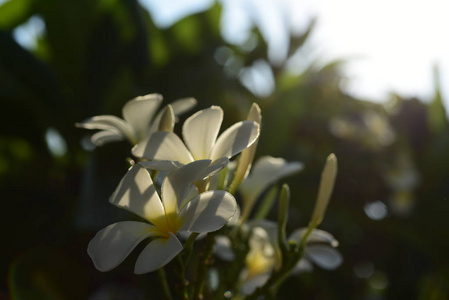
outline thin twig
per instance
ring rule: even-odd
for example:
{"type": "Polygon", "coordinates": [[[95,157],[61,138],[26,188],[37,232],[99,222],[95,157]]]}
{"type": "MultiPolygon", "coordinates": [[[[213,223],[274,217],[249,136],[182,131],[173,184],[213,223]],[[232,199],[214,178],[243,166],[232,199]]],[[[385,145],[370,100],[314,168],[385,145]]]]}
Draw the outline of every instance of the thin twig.
{"type": "Polygon", "coordinates": [[[173,300],[173,299],[168,282],[165,270],[164,268],[160,268],[157,272],[158,272],[159,279],[162,285],[162,286],[164,293],[165,296],[167,300],[173,300]]]}

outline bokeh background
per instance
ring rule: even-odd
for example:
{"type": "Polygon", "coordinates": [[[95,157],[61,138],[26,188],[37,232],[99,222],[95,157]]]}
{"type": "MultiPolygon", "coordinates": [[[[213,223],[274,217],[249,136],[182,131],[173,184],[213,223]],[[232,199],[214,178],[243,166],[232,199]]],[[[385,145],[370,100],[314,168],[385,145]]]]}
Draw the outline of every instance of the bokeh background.
{"type": "MultiPolygon", "coordinates": [[[[125,141],[92,150],[84,142],[89,132],[74,127],[75,123],[98,114],[121,115],[121,108],[126,101],[139,95],[157,92],[163,95],[166,103],[188,96],[198,99],[196,110],[219,104],[225,110],[225,126],[244,119],[251,104],[257,101],[263,112],[262,132],[257,155],[271,155],[305,163],[305,170],[287,181],[293,190],[288,231],[306,225],[314,204],[321,170],[327,154],[334,152],[339,160],[339,172],[333,197],[321,228],[330,232],[339,240],[344,263],[335,271],[320,270],[291,277],[280,291],[280,299],[361,299],[405,299],[438,300],[449,299],[449,129],[442,94],[445,87],[435,65],[430,93],[419,97],[391,92],[372,101],[359,90],[351,94],[351,80],[343,70],[352,58],[325,60],[309,41],[321,19],[303,18],[298,22],[288,22],[281,17],[273,23],[257,14],[257,1],[244,7],[251,17],[246,22],[238,21],[239,10],[233,10],[232,1],[210,2],[204,6],[187,6],[169,20],[161,16],[177,7],[156,5],[157,1],[116,0],[8,0],[0,4],[0,193],[2,202],[0,268],[0,299],[102,300],[113,299],[160,299],[160,291],[153,274],[138,276],[132,274],[133,255],[110,273],[96,271],[86,252],[88,242],[99,229],[126,216],[106,201],[126,170],[130,147],[125,141]],[[238,26],[244,34],[238,35],[228,27],[238,26]]],[[[413,41],[423,49],[433,47],[420,32],[413,41]]],[[[390,69],[384,68],[385,79],[391,76],[390,69]]]]}

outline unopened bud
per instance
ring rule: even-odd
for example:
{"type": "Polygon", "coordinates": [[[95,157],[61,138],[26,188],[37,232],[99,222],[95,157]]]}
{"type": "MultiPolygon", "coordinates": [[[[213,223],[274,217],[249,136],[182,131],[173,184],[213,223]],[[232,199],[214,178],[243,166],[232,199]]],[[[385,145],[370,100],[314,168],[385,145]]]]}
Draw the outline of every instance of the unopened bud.
{"type": "Polygon", "coordinates": [[[309,225],[315,228],[319,225],[322,221],[330,199],[333,190],[336,177],[337,173],[337,159],[335,154],[330,154],[327,158],[327,160],[321,176],[321,180],[317,199],[314,211],[311,219],[309,225]]]}
{"type": "Polygon", "coordinates": [[[171,104],[167,105],[163,112],[162,116],[160,121],[158,130],[161,131],[172,132],[174,127],[175,121],[175,117],[173,109],[171,105],[169,105],[171,104]]]}

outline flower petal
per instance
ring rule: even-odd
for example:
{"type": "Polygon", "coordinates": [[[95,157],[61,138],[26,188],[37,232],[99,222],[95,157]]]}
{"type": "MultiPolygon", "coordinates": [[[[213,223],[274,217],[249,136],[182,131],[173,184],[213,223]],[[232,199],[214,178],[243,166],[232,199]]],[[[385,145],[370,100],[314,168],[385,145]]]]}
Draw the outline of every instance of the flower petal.
{"type": "Polygon", "coordinates": [[[87,251],[97,269],[104,272],[112,269],[119,265],[142,240],[148,237],[152,236],[152,230],[154,226],[142,222],[126,221],[112,224],[99,231],[89,243],[87,251]]]}
{"type": "MultiPolygon", "coordinates": [[[[177,116],[184,113],[189,110],[194,106],[196,105],[197,101],[193,98],[185,98],[174,101],[170,105],[172,106],[175,117],[175,122],[179,121],[178,120],[177,116]]],[[[159,126],[162,117],[163,111],[160,111],[155,117],[152,124],[150,128],[150,133],[156,132],[159,126]]]]}
{"type": "Polygon", "coordinates": [[[175,123],[175,117],[172,106],[168,104],[162,112],[162,115],[159,123],[158,130],[159,131],[173,132],[174,127],[175,123]]]}
{"type": "Polygon", "coordinates": [[[223,112],[221,108],[217,106],[212,106],[211,108],[202,110],[189,117],[184,123],[182,132],[185,143],[190,150],[193,156],[196,160],[209,158],[212,148],[213,148],[220,129],[223,118],[223,112]]]}
{"type": "Polygon", "coordinates": [[[211,160],[198,160],[188,164],[180,168],[176,171],[167,176],[162,185],[161,194],[165,209],[167,214],[176,213],[182,208],[183,202],[191,199],[186,199],[187,195],[191,192],[192,184],[196,181],[202,180],[206,177],[219,171],[227,164],[227,158],[226,161],[222,160],[218,160],[215,162],[211,162],[211,160]]]}
{"type": "Polygon", "coordinates": [[[122,133],[126,137],[131,140],[134,138],[134,134],[133,130],[130,125],[123,120],[115,116],[111,115],[101,115],[99,116],[95,116],[88,119],[80,123],[76,123],[77,127],[88,129],[95,129],[113,131],[122,133]]]}
{"type": "Polygon", "coordinates": [[[108,201],[117,206],[126,209],[150,221],[157,226],[164,226],[166,222],[164,209],[160,199],[156,191],[150,175],[147,170],[137,163],[129,169],[108,201]]]}
{"type": "Polygon", "coordinates": [[[235,260],[235,253],[232,247],[232,243],[228,236],[220,235],[216,235],[215,238],[214,251],[215,255],[225,261],[231,261],[235,260]]]}
{"type": "Polygon", "coordinates": [[[272,243],[275,244],[277,243],[278,223],[270,220],[262,219],[258,219],[260,220],[251,220],[248,224],[252,230],[256,229],[257,228],[261,228],[265,231],[269,238],[272,243]]]}
{"type": "Polygon", "coordinates": [[[256,122],[252,121],[243,121],[235,124],[222,133],[216,142],[214,146],[210,155],[210,158],[214,160],[224,156],[229,158],[239,153],[255,142],[259,135],[259,126],[256,122]]]}
{"type": "Polygon", "coordinates": [[[194,160],[192,156],[182,141],[177,135],[172,132],[155,132],[135,146],[132,150],[132,154],[137,157],[144,158],[152,160],[168,160],[177,161],[183,164],[186,164],[194,160]]]}
{"type": "Polygon", "coordinates": [[[127,102],[124,106],[122,111],[124,119],[131,125],[135,132],[137,140],[136,143],[142,139],[147,135],[149,128],[150,123],[155,113],[159,106],[162,101],[162,96],[158,94],[147,94],[149,95],[141,96],[137,97],[127,102]]]}
{"type": "Polygon", "coordinates": [[[227,223],[232,217],[234,215],[237,208],[237,204],[233,196],[229,193],[224,191],[217,190],[215,191],[209,191],[201,194],[186,204],[180,213],[180,217],[183,221],[183,224],[180,230],[187,230],[193,232],[203,233],[204,232],[211,232],[219,229],[227,223]]]}
{"type": "MultiPolygon", "coordinates": [[[[308,245],[312,245],[320,243],[324,243],[329,245],[333,247],[337,247],[338,246],[338,242],[334,237],[334,236],[327,232],[319,229],[315,229],[310,236],[308,243],[308,245]]],[[[301,228],[297,229],[291,233],[288,239],[295,242],[295,243],[299,243],[302,237],[306,232],[308,228],[301,228]]]]}
{"type": "MultiPolygon", "coordinates": [[[[231,190],[230,188],[231,193],[236,190],[244,178],[246,178],[252,165],[257,147],[258,141],[257,139],[252,145],[242,151],[238,159],[238,164],[234,174],[233,182],[231,184],[231,190]]],[[[259,107],[255,102],[253,104],[248,115],[247,120],[254,121],[258,123],[261,127],[262,116],[261,115],[261,111],[259,107]]]]}
{"type": "Polygon", "coordinates": [[[325,245],[313,245],[305,247],[305,256],[311,260],[323,269],[332,270],[336,268],[341,264],[343,260],[342,256],[339,251],[329,246],[325,245]]]}
{"type": "Polygon", "coordinates": [[[182,251],[183,247],[177,237],[172,233],[170,233],[170,237],[167,239],[162,238],[158,238],[152,241],[144,248],[142,252],[139,256],[136,262],[134,272],[137,274],[142,274],[154,271],[164,266],[168,263],[182,251]]]}
{"type": "Polygon", "coordinates": [[[277,158],[269,156],[263,156],[258,159],[254,165],[249,176],[241,183],[240,189],[243,193],[247,192],[254,195],[259,196],[262,191],[267,187],[280,179],[301,171],[303,168],[303,164],[299,162],[288,162],[282,158],[277,158]]]}
{"type": "Polygon", "coordinates": [[[214,175],[225,168],[228,164],[229,163],[229,159],[225,157],[221,157],[221,158],[214,160],[208,167],[204,169],[202,173],[198,173],[196,178],[201,178],[196,180],[204,179],[206,178],[214,175]]]}
{"type": "Polygon", "coordinates": [[[189,97],[187,98],[183,98],[176,100],[171,103],[175,115],[178,116],[186,112],[191,109],[197,104],[197,100],[195,98],[189,97]]]}
{"type": "Polygon", "coordinates": [[[292,271],[292,274],[298,274],[304,272],[310,272],[313,270],[313,266],[307,259],[303,258],[301,258],[292,271]]]}
{"type": "Polygon", "coordinates": [[[106,130],[102,130],[92,135],[90,138],[91,143],[92,143],[97,146],[101,146],[107,143],[116,141],[120,141],[124,139],[126,137],[121,133],[116,131],[106,130]]]}
{"type": "Polygon", "coordinates": [[[245,295],[248,295],[253,293],[256,289],[257,288],[263,286],[269,279],[271,275],[271,272],[266,272],[268,273],[259,274],[255,276],[251,277],[244,281],[240,288],[241,293],[245,295]]]}
{"type": "Polygon", "coordinates": [[[234,226],[238,225],[239,220],[241,215],[240,211],[241,211],[239,206],[237,205],[235,214],[233,216],[229,221],[228,224],[228,226],[234,226]]]}
{"type": "Polygon", "coordinates": [[[279,180],[302,170],[304,164],[297,162],[288,162],[282,158],[277,158],[269,156],[263,156],[256,161],[248,177],[240,184],[239,191],[241,192],[244,203],[243,210],[243,215],[249,214],[255,202],[262,192],[272,184],[279,180]]]}
{"type": "Polygon", "coordinates": [[[161,161],[147,161],[139,162],[139,164],[146,168],[151,170],[164,171],[174,171],[178,169],[184,165],[176,161],[167,160],[163,160],[161,161]]]}

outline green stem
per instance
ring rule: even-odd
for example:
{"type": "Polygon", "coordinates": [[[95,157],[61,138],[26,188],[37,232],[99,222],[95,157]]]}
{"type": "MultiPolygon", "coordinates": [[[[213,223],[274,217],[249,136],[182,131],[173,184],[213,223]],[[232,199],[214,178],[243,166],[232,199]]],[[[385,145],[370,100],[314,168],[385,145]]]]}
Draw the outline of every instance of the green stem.
{"type": "Polygon", "coordinates": [[[180,293],[181,299],[185,300],[189,300],[188,287],[189,282],[185,279],[185,270],[186,270],[184,262],[181,257],[181,255],[178,255],[177,258],[177,262],[179,267],[178,278],[179,281],[181,285],[181,289],[180,293]]]}
{"type": "Polygon", "coordinates": [[[181,284],[181,290],[180,294],[182,299],[187,300],[189,299],[189,292],[188,290],[189,282],[186,278],[186,268],[191,258],[193,250],[193,245],[196,238],[199,234],[197,233],[191,233],[189,237],[185,243],[184,242],[183,250],[177,257],[177,262],[179,269],[178,275],[178,279],[181,284]]]}
{"type": "Polygon", "coordinates": [[[313,231],[316,227],[316,225],[314,224],[310,224],[308,227],[306,232],[302,237],[296,250],[299,251],[303,251],[303,250],[306,246],[313,231]]]}
{"type": "Polygon", "coordinates": [[[165,297],[168,300],[173,300],[173,298],[169,287],[167,278],[166,273],[164,268],[160,268],[157,272],[158,272],[159,279],[162,285],[165,297]]]}
{"type": "Polygon", "coordinates": [[[235,226],[230,230],[228,235],[231,240],[233,249],[235,253],[235,260],[228,266],[222,269],[222,278],[220,278],[220,285],[217,291],[219,296],[222,296],[226,291],[230,291],[233,295],[232,299],[239,300],[243,300],[243,297],[238,294],[239,276],[241,272],[241,266],[244,266],[246,257],[249,251],[248,241],[251,235],[244,235],[239,227],[235,226]]]}
{"type": "Polygon", "coordinates": [[[198,237],[199,233],[191,233],[189,237],[184,245],[184,254],[186,258],[185,259],[185,264],[186,266],[189,262],[192,255],[193,249],[193,245],[196,238],[198,237]]]}
{"type": "Polygon", "coordinates": [[[215,235],[210,233],[207,235],[207,240],[205,252],[200,256],[199,265],[198,263],[197,279],[194,286],[193,291],[193,295],[192,299],[197,300],[203,299],[203,293],[204,285],[208,270],[209,265],[211,264],[211,260],[213,252],[214,239],[215,235]]]}

